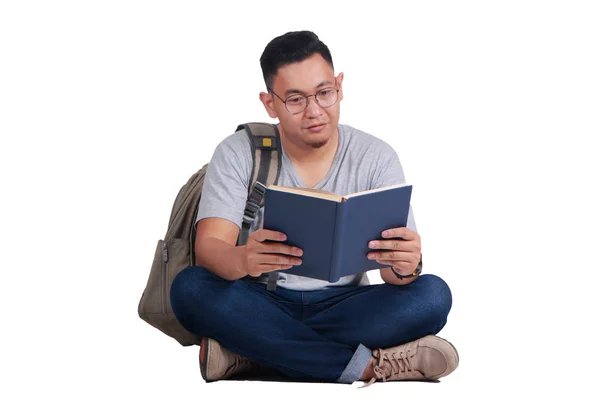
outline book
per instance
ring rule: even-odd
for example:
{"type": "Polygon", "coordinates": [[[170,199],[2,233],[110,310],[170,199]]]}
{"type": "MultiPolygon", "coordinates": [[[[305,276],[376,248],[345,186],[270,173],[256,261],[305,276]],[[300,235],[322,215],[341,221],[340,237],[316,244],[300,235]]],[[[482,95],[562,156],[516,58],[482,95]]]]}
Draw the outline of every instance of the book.
{"type": "Polygon", "coordinates": [[[281,232],[287,236],[285,244],[296,246],[303,249],[302,264],[283,271],[284,273],[308,277],[333,282],[338,281],[341,277],[384,267],[385,266],[367,258],[367,254],[376,250],[368,248],[368,243],[373,240],[385,240],[381,235],[384,230],[399,227],[406,227],[409,213],[412,185],[400,184],[341,196],[330,192],[312,189],[272,185],[266,186],[265,195],[263,228],[281,232]]]}

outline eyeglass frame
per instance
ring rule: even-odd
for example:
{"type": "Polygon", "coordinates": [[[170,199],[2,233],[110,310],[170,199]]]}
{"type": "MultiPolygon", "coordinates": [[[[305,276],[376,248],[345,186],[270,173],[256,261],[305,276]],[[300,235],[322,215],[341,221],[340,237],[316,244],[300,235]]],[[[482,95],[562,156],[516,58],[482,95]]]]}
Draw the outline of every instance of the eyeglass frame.
{"type": "Polygon", "coordinates": [[[323,108],[327,108],[331,107],[337,103],[339,98],[339,89],[336,84],[336,86],[332,88],[336,91],[336,98],[335,102],[328,106],[322,106],[319,102],[317,98],[318,93],[323,90],[328,88],[324,88],[313,94],[305,96],[299,93],[288,96],[285,100],[275,93],[271,88],[267,86],[268,91],[275,95],[284,105],[286,109],[290,114],[294,115],[299,114],[305,111],[309,104],[309,97],[314,97],[316,104],[323,108]],[[306,98],[306,103],[303,109],[300,111],[293,113],[289,110],[286,103],[290,98],[295,96],[302,96],[306,98]]]}

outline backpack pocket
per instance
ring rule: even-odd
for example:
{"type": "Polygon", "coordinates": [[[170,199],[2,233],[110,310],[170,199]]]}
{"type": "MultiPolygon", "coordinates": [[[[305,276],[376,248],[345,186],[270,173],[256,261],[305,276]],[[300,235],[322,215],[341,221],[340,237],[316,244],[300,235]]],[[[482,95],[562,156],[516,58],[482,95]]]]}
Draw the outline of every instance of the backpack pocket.
{"type": "Polygon", "coordinates": [[[166,240],[159,240],[157,244],[149,278],[138,307],[138,313],[141,319],[175,339],[184,346],[199,344],[201,338],[186,330],[179,323],[173,313],[170,302],[170,288],[174,278],[178,273],[190,264],[190,244],[188,240],[179,238],[166,240]]]}
{"type": "Polygon", "coordinates": [[[172,314],[172,310],[170,302],[170,288],[175,276],[185,268],[191,265],[190,255],[192,250],[190,245],[189,240],[180,238],[172,238],[163,243],[161,251],[162,261],[164,265],[163,281],[164,285],[164,294],[166,301],[166,311],[172,314]]]}
{"type": "Polygon", "coordinates": [[[166,240],[159,240],[156,247],[150,275],[139,305],[139,314],[168,314],[172,313],[170,301],[170,287],[175,277],[178,273],[189,265],[190,244],[186,239],[176,238],[166,240]]]}
{"type": "Polygon", "coordinates": [[[166,290],[167,263],[168,249],[165,241],[159,240],[156,247],[149,277],[144,291],[138,307],[138,313],[142,319],[147,320],[147,314],[167,314],[167,308],[166,295],[165,288],[166,290]]]}

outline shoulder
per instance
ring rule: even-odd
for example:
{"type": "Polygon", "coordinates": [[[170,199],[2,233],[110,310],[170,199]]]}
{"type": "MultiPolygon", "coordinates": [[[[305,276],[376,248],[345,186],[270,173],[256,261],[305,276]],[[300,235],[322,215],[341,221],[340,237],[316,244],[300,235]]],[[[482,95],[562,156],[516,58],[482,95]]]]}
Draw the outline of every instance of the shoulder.
{"type": "Polygon", "coordinates": [[[239,168],[247,169],[248,167],[252,165],[253,159],[251,142],[245,130],[240,130],[226,137],[217,145],[212,158],[211,163],[215,163],[229,165],[235,165],[239,168]]]}
{"type": "Polygon", "coordinates": [[[231,151],[240,152],[245,151],[249,153],[251,149],[251,143],[246,130],[242,129],[242,130],[235,132],[231,134],[225,138],[218,144],[217,149],[224,151],[231,151]]]}
{"type": "Polygon", "coordinates": [[[230,178],[234,178],[241,182],[247,182],[251,174],[252,169],[253,159],[250,140],[244,129],[227,136],[218,144],[211,158],[207,172],[208,179],[225,180],[230,178]]]}
{"type": "Polygon", "coordinates": [[[348,148],[355,150],[360,151],[372,156],[397,156],[396,152],[391,145],[390,145],[385,141],[373,135],[348,125],[339,124],[340,135],[344,135],[344,140],[346,141],[348,148]]]}

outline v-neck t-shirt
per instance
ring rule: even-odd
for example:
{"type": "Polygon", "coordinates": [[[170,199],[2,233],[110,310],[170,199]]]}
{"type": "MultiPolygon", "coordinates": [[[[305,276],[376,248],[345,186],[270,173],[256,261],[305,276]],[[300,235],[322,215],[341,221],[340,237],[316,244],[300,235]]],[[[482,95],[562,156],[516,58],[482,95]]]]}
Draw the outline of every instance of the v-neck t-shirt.
{"type": "MultiPolygon", "coordinates": [[[[338,129],[338,146],[331,166],[324,179],[312,188],[342,195],[398,184],[405,183],[404,173],[396,152],[389,144],[376,137],[349,126],[339,124],[338,129]]],[[[253,164],[250,139],[245,131],[241,130],[227,137],[217,146],[207,169],[196,221],[206,218],[213,217],[226,219],[241,227],[253,164]]],[[[333,283],[321,280],[288,274],[280,270],[277,286],[295,290],[318,290],[333,286],[362,285],[370,284],[365,272],[344,277],[333,283]]],[[[282,146],[282,164],[276,185],[296,187],[306,187],[282,146]]],[[[259,210],[250,231],[251,233],[263,227],[264,207],[259,210]]],[[[411,207],[407,227],[412,230],[417,231],[411,207]]],[[[267,273],[257,278],[246,278],[266,283],[267,273]]]]}

